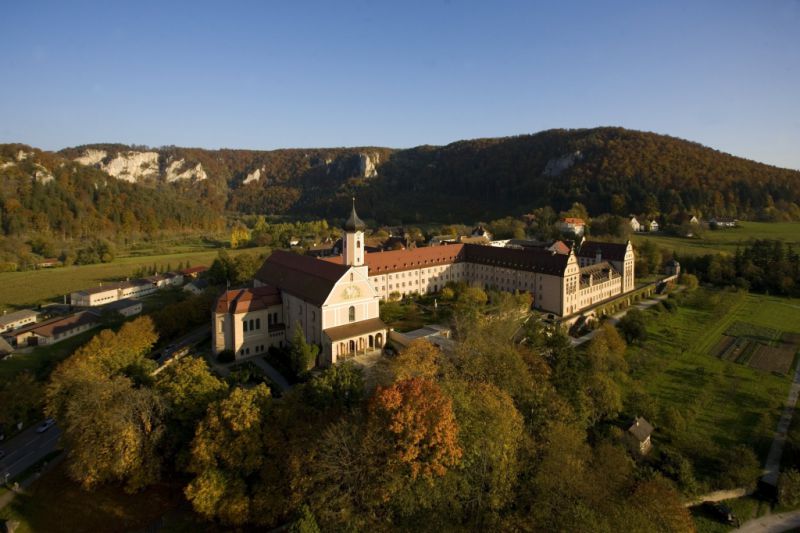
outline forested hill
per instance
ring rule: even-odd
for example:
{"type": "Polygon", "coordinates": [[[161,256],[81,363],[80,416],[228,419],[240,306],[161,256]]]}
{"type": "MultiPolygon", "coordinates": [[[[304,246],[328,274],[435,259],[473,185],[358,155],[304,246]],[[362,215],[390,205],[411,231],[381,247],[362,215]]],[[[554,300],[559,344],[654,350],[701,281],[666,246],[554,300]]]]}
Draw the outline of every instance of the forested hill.
{"type": "Polygon", "coordinates": [[[19,144],[0,145],[0,236],[23,237],[41,236],[59,239],[81,239],[129,237],[185,230],[216,230],[224,227],[223,213],[197,208],[196,203],[183,197],[175,190],[146,187],[118,180],[99,170],[72,161],[61,156],[19,144]]]}
{"type": "Polygon", "coordinates": [[[689,211],[708,216],[730,215],[742,218],[800,218],[800,172],[775,167],[736,157],[679,138],[618,128],[597,128],[577,130],[551,130],[532,135],[458,142],[442,147],[425,146],[396,152],[379,170],[382,179],[369,183],[370,201],[376,209],[371,214],[407,219],[410,210],[425,219],[431,217],[467,220],[523,213],[535,207],[550,205],[557,210],[566,209],[576,200],[585,204],[592,215],[610,212],[621,215],[636,213],[668,215],[677,211],[689,211]]]}
{"type": "Polygon", "coordinates": [[[315,217],[340,217],[350,195],[358,195],[360,213],[381,222],[446,221],[461,222],[523,213],[546,204],[560,211],[576,201],[584,203],[593,215],[605,212],[659,214],[688,211],[707,216],[731,215],[750,219],[800,219],[800,172],[774,167],[726,154],[689,141],[663,135],[616,128],[572,130],[550,130],[531,135],[462,141],[441,147],[425,146],[402,150],[384,148],[292,149],[270,151],[193,149],[169,147],[154,149],[116,145],[95,145],[66,149],[59,154],[99,168],[117,177],[139,183],[162,184],[211,209],[315,217]]]}

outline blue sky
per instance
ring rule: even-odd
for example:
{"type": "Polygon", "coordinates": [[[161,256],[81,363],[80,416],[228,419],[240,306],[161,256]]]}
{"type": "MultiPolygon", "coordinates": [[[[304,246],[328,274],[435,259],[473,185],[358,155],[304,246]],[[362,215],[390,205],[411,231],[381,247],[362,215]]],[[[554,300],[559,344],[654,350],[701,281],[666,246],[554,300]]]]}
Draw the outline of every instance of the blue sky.
{"type": "Polygon", "coordinates": [[[265,149],[296,147],[372,145],[398,147],[447,143],[461,139],[531,133],[546,129],[615,125],[684,137],[733,154],[800,170],[800,0],[669,2],[466,2],[433,0],[429,2],[166,2],[5,2],[0,19],[0,142],[22,142],[47,149],[97,142],[265,149]]]}

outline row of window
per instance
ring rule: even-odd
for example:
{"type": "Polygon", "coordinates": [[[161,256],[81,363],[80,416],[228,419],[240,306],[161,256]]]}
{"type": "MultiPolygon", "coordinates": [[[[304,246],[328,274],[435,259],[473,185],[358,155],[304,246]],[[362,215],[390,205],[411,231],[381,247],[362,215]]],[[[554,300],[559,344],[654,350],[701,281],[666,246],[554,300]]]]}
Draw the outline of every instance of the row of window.
{"type": "Polygon", "coordinates": [[[254,319],[242,319],[243,325],[243,331],[246,332],[255,330],[259,330],[261,328],[260,318],[254,319]]]}
{"type": "MultiPolygon", "coordinates": [[[[253,352],[254,354],[263,353],[265,350],[265,345],[259,345],[254,347],[253,348],[253,352]]],[[[245,355],[250,355],[251,351],[250,347],[246,347],[248,348],[244,348],[240,349],[240,355],[247,356],[245,355]]]]}

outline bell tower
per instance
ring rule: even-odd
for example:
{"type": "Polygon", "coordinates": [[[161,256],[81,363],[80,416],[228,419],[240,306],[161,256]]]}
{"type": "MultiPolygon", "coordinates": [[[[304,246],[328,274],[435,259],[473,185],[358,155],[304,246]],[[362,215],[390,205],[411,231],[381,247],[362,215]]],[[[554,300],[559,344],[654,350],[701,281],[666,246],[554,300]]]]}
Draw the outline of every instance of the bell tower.
{"type": "Polygon", "coordinates": [[[353,204],[351,213],[344,225],[343,248],[344,264],[350,266],[362,266],[364,263],[364,234],[365,224],[358,216],[355,209],[355,200],[353,197],[353,204]]]}

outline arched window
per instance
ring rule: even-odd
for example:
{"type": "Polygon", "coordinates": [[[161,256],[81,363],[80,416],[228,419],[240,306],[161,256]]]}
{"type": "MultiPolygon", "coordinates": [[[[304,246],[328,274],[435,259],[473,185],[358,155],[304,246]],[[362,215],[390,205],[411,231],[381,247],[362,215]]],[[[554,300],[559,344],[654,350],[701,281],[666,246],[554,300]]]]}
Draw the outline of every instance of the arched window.
{"type": "Polygon", "coordinates": [[[356,244],[356,248],[359,249],[360,249],[361,244],[359,239],[356,244]]]}
{"type": "Polygon", "coordinates": [[[349,309],[349,320],[350,322],[354,322],[355,320],[355,315],[356,313],[355,308],[354,306],[350,306],[349,309]]]}

